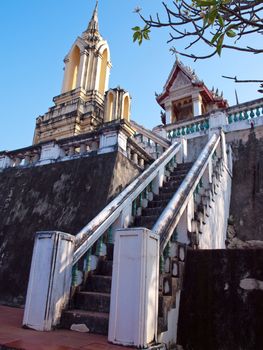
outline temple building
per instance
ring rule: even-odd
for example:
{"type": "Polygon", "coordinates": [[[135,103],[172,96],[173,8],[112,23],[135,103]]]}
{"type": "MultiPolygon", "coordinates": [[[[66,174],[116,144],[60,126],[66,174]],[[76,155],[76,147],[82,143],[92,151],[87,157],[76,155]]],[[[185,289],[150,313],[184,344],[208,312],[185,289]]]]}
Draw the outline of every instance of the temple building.
{"type": "MultiPolygon", "coordinates": [[[[0,152],[0,303],[24,308],[23,327],[48,332],[61,327],[75,332],[96,333],[112,344],[141,349],[184,349],[203,350],[262,349],[263,217],[263,98],[231,106],[218,90],[210,90],[191,68],[187,67],[177,58],[161,93],[155,96],[161,110],[161,125],[156,118],[157,125],[151,130],[133,120],[139,116],[131,116],[131,98],[129,92],[119,86],[109,89],[111,62],[109,45],[99,32],[98,7],[97,2],[87,29],[75,41],[64,60],[65,68],[61,94],[53,98],[54,104],[44,115],[36,119],[33,144],[21,149],[0,152]]],[[[0,350],[3,340],[0,329],[0,350]]]]}
{"type": "Polygon", "coordinates": [[[185,120],[208,113],[213,110],[227,108],[228,104],[226,100],[222,96],[218,96],[218,92],[210,91],[204,83],[204,82],[200,80],[191,68],[183,65],[177,57],[176,61],[164,86],[162,93],[157,96],[157,103],[165,110],[168,122],[172,123],[185,120]]]}
{"type": "Polygon", "coordinates": [[[110,54],[110,50],[107,41],[103,39],[99,31],[98,12],[98,5],[96,5],[91,19],[86,30],[76,40],[64,60],[65,64],[64,75],[61,94],[53,98],[55,106],[50,108],[46,114],[37,118],[33,144],[44,142],[51,140],[57,140],[82,134],[95,130],[106,122],[110,122],[119,119],[130,120],[130,105],[131,101],[129,93],[119,87],[108,90],[111,65],[110,54]]]}

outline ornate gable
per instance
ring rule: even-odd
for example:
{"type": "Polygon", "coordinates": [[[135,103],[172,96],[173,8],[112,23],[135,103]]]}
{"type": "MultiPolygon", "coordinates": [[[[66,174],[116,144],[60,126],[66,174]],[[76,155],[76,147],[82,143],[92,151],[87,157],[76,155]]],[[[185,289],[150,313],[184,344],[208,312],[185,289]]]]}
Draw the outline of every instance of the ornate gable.
{"type": "Polygon", "coordinates": [[[170,89],[171,92],[171,90],[173,91],[186,86],[192,85],[192,81],[180,70],[181,71],[178,71],[176,78],[174,80],[170,89]]]}

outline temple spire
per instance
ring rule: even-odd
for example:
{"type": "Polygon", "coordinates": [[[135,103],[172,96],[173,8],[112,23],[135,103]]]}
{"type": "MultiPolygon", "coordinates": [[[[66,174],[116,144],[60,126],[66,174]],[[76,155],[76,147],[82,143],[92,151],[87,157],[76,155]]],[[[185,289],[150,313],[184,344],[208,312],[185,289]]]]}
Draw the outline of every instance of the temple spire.
{"type": "Polygon", "coordinates": [[[99,32],[98,14],[98,0],[96,0],[96,4],[94,9],[93,14],[88,26],[87,31],[94,32],[99,32]]]}

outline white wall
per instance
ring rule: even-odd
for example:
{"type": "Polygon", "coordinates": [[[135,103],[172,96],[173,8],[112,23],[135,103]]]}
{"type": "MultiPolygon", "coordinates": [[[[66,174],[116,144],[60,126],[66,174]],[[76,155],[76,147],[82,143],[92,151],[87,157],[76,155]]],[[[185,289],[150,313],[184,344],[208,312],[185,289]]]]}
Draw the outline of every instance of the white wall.
{"type": "Polygon", "coordinates": [[[220,177],[220,181],[216,180],[216,183],[220,186],[215,188],[217,193],[214,196],[215,202],[210,201],[210,207],[208,213],[209,217],[205,216],[206,224],[202,226],[202,232],[199,236],[199,249],[225,249],[225,244],[226,236],[229,213],[231,192],[231,178],[229,173],[226,168],[223,168],[222,176],[220,177]]]}

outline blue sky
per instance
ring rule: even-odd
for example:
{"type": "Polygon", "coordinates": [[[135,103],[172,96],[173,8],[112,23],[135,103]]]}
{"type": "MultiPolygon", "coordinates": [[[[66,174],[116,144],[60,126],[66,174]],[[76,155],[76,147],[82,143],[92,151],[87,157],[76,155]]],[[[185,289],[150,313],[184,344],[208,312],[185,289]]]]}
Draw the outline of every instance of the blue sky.
{"type": "MultiPolygon", "coordinates": [[[[36,117],[43,114],[53,105],[52,98],[60,93],[63,76],[63,60],[77,36],[86,28],[94,8],[95,0],[9,0],[0,2],[0,25],[1,35],[0,76],[1,80],[0,89],[1,102],[0,117],[0,150],[11,150],[31,145],[36,117]]],[[[140,6],[145,14],[154,13],[161,8],[159,0],[99,0],[99,12],[100,32],[110,45],[111,58],[113,66],[110,79],[110,88],[119,85],[129,91],[132,96],[132,118],[139,123],[151,128],[160,123],[160,108],[155,101],[154,91],[160,93],[174,62],[175,58],[169,51],[171,45],[165,44],[169,33],[165,30],[155,30],[151,36],[151,41],[143,43],[141,47],[132,43],[132,33],[131,28],[141,23],[133,11],[136,6],[140,6]]],[[[224,51],[221,58],[216,57],[210,60],[194,62],[188,59],[182,58],[184,63],[193,67],[199,78],[203,79],[209,88],[216,87],[223,91],[230,104],[235,104],[235,89],[237,89],[240,103],[263,96],[257,92],[257,85],[238,85],[221,77],[221,75],[236,75],[242,78],[262,78],[262,61],[260,56],[242,54],[229,51],[224,51]]],[[[261,38],[255,38],[250,40],[249,44],[256,43],[261,38]]],[[[180,49],[183,49],[183,43],[172,43],[180,49]]],[[[201,46],[197,50],[204,50],[201,46]]]]}

